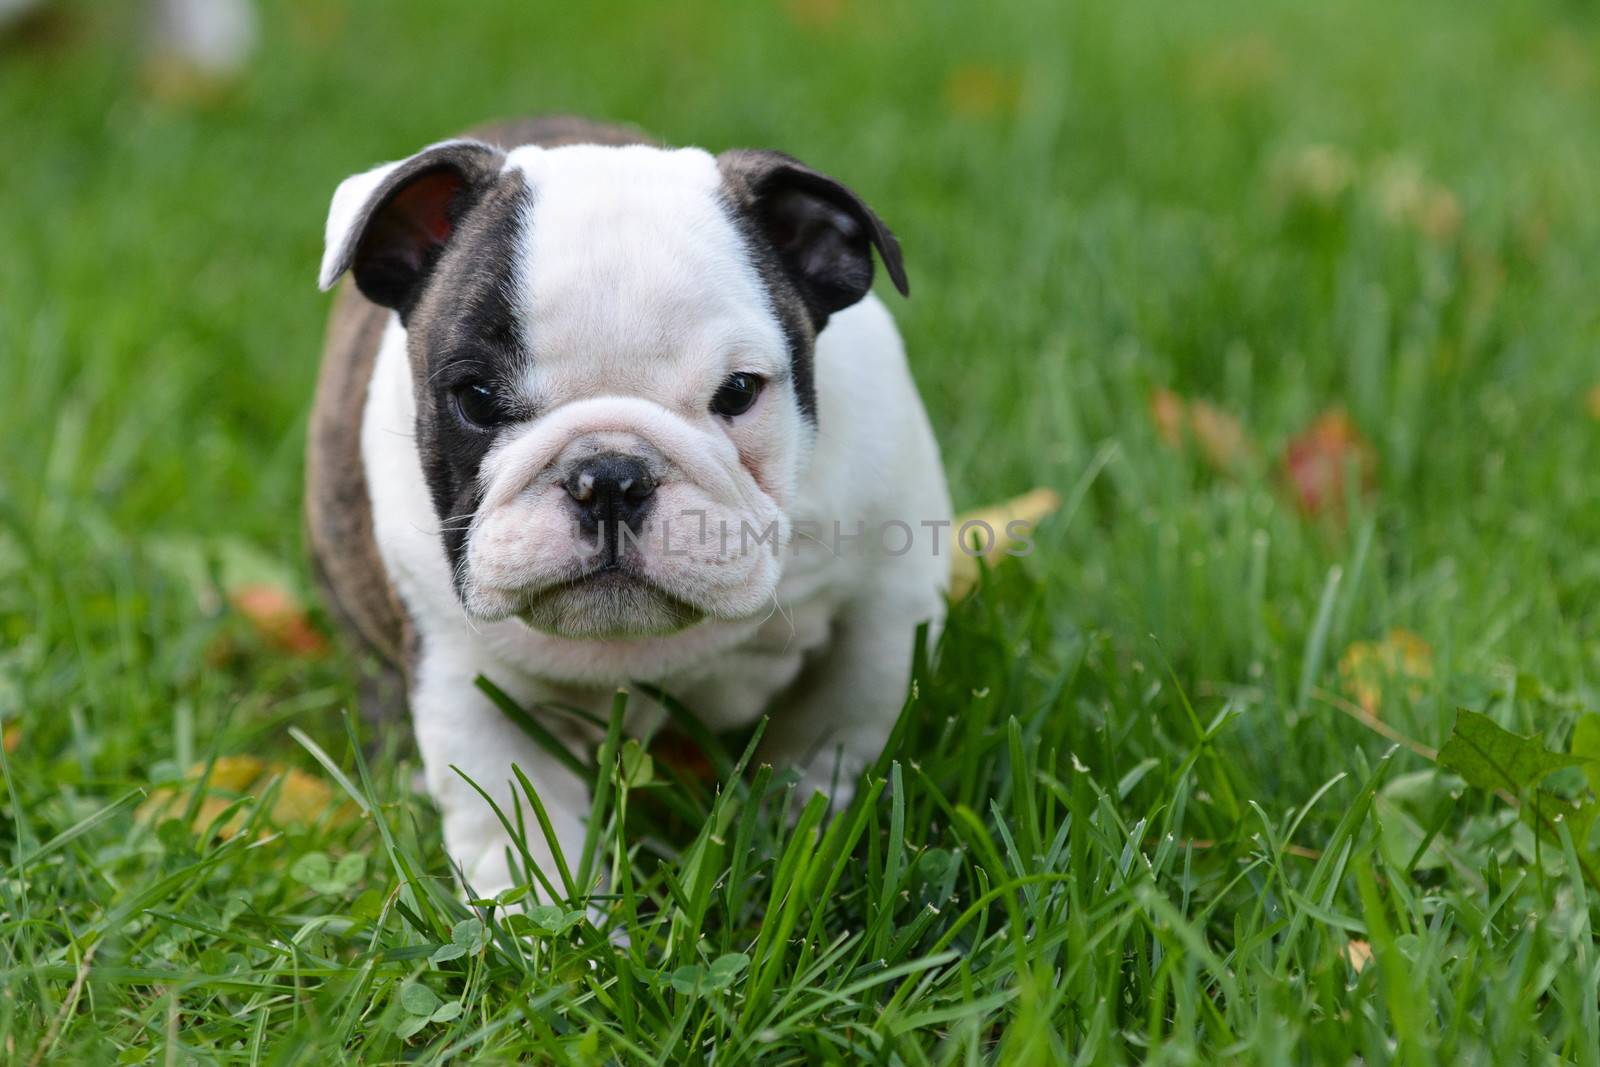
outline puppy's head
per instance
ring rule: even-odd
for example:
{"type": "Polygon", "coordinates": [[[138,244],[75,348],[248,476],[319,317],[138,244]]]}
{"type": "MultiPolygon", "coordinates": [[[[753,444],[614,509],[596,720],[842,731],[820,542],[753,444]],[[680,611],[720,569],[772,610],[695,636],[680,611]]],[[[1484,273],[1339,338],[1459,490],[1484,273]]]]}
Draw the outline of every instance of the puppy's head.
{"type": "Polygon", "coordinates": [[[900,291],[907,290],[897,242],[869,208],[844,186],[780,153],[587,146],[502,150],[474,141],[452,141],[345,180],[333,197],[321,276],[325,290],[349,269],[364,296],[397,312],[407,330],[419,455],[458,593],[468,614],[485,621],[516,616],[538,629],[568,637],[608,638],[672,632],[706,618],[737,619],[767,610],[780,574],[787,515],[818,418],[812,367],[813,340],[831,314],[859,301],[871,286],[875,246],[900,291]]]}

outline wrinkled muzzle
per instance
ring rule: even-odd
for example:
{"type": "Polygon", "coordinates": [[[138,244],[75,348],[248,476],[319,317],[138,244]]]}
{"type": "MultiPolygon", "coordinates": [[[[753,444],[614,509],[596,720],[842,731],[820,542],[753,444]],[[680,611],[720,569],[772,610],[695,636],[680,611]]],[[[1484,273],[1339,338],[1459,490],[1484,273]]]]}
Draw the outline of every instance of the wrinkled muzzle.
{"type": "Polygon", "coordinates": [[[487,453],[479,470],[482,499],[472,523],[457,583],[467,613],[485,621],[517,616],[539,630],[564,636],[601,638],[676,632],[705,618],[740,619],[768,609],[776,586],[790,529],[785,514],[742,463],[733,442],[714,428],[700,429],[664,407],[640,398],[602,397],[564,405],[487,453]]]}

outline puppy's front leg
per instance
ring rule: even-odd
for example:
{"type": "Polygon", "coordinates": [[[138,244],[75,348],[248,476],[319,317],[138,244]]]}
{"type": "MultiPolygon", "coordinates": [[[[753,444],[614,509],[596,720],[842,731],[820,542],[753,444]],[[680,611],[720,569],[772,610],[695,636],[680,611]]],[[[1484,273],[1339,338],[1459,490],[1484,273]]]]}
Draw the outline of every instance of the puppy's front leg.
{"type": "Polygon", "coordinates": [[[825,656],[812,667],[796,691],[774,711],[762,749],[762,758],[779,769],[794,767],[802,768],[802,801],[814,790],[831,794],[836,809],[850,803],[858,774],[882,751],[906,696],[914,643],[913,622],[935,615],[939,605],[928,598],[875,597],[853,603],[837,618],[825,656]]]}
{"type": "MultiPolygon", "coordinates": [[[[491,808],[463,777],[463,773],[491,796],[514,826],[518,799],[523,811],[527,851],[538,868],[558,891],[562,887],[553,855],[525,797],[516,786],[511,766],[518,766],[534,786],[550,818],[558,844],[569,866],[576,864],[583,839],[582,815],[587,809],[587,788],[560,761],[530,738],[477,688],[474,681],[482,673],[526,706],[540,696],[529,688],[495,676],[495,669],[464,650],[439,642],[422,650],[411,701],[415,730],[429,792],[441,809],[446,849],[474,894],[492,895],[521,881],[507,855],[520,860],[520,852],[491,808]]],[[[545,896],[535,878],[534,891],[545,896]]]]}

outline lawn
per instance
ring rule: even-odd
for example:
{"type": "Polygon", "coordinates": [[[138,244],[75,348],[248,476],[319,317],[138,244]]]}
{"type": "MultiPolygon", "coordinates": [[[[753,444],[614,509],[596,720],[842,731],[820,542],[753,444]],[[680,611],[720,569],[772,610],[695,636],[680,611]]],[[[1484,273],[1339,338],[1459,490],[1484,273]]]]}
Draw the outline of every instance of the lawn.
{"type": "Polygon", "coordinates": [[[814,0],[535,5],[511,1],[283,0],[266,6],[262,52],[235,86],[149,88],[133,6],[81,4],[0,52],[0,508],[0,1059],[17,1064],[518,1061],[557,1063],[1600,1063],[1599,826],[1600,744],[1600,303],[1600,25],[1580,4],[917,3],[814,0]],[[590,760],[599,798],[566,907],[460,899],[405,734],[351,717],[363,671],[314,599],[299,526],[302,441],[327,299],[314,287],[325,208],[341,177],[490,117],[550,109],[633,121],[678,144],[779,146],[854,185],[901,235],[915,298],[893,302],[963,510],[1049,486],[1064,498],[1027,559],[1000,564],[958,605],[933,660],[918,669],[895,740],[844,812],[796,792],[784,770],[745,764],[746,738],[702,738],[699,761],[610,742],[590,760]]]}

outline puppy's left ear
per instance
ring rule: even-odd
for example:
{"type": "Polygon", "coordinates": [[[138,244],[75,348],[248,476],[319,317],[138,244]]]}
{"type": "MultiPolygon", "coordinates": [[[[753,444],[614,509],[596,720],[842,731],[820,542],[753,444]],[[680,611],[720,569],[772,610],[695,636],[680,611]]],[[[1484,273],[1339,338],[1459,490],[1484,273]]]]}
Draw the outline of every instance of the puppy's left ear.
{"type": "Polygon", "coordinates": [[[722,153],[717,160],[734,208],[753,222],[755,230],[770,244],[807,306],[819,331],[832,313],[858,303],[870,289],[874,270],[872,250],[875,246],[898,292],[910,295],[898,241],[876,214],[851,189],[789,156],[775,151],[741,149],[722,153]]]}

